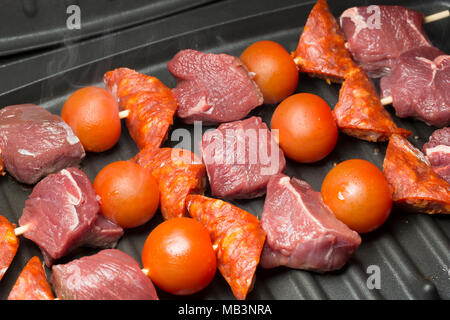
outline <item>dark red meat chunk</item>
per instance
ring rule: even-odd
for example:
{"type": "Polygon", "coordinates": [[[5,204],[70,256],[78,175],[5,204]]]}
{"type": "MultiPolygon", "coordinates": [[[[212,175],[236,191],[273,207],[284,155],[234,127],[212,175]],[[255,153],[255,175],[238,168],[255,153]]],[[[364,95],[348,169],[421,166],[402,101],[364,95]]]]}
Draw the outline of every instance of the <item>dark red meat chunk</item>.
{"type": "Polygon", "coordinates": [[[268,186],[264,209],[261,219],[262,226],[267,235],[265,244],[261,258],[261,267],[271,268],[279,266],[286,266],[291,268],[321,271],[328,271],[340,269],[354,253],[361,242],[361,237],[336,218],[329,208],[325,205],[319,192],[314,191],[306,182],[281,174],[271,177],[268,186]]]}
{"type": "Polygon", "coordinates": [[[393,66],[391,75],[381,79],[380,84],[383,97],[392,96],[392,103],[398,117],[415,117],[431,125],[442,127],[450,124],[450,56],[445,54],[437,48],[431,47],[420,47],[403,53],[396,61],[396,64],[393,66]]]}
{"type": "Polygon", "coordinates": [[[115,249],[105,249],[94,255],[84,257],[80,259],[74,260],[66,264],[54,265],[52,268],[52,273],[51,282],[57,297],[63,300],[158,300],[157,294],[150,278],[145,275],[136,261],[125,253],[115,249]]]}
{"type": "Polygon", "coordinates": [[[429,140],[429,142],[425,143],[422,149],[429,161],[434,171],[438,174],[445,180],[450,184],[450,127],[447,127],[434,131],[429,140]]]}
{"type": "Polygon", "coordinates": [[[85,155],[84,150],[79,140],[74,134],[71,129],[59,116],[51,114],[49,111],[39,106],[31,104],[9,106],[0,110],[0,155],[3,160],[6,170],[19,181],[28,184],[33,184],[48,174],[56,172],[64,168],[77,165],[85,155]]]}
{"type": "Polygon", "coordinates": [[[266,190],[266,186],[271,176],[281,172],[285,169],[286,161],[282,151],[266,125],[260,117],[252,117],[248,119],[222,124],[216,129],[205,132],[202,138],[201,147],[201,153],[209,179],[212,195],[223,198],[253,198],[263,195],[266,190]]]}
{"type": "Polygon", "coordinates": [[[379,77],[390,73],[392,67],[396,64],[395,61],[403,52],[422,46],[431,46],[431,43],[427,37],[422,27],[423,19],[424,15],[419,12],[399,6],[384,6],[373,5],[369,6],[348,8],[340,15],[340,24],[347,40],[348,48],[354,58],[365,70],[372,77],[379,77]]]}
{"type": "Polygon", "coordinates": [[[172,60],[167,64],[168,69],[177,80],[177,87],[172,90],[178,103],[177,115],[187,123],[192,123],[196,121],[203,121],[207,123],[216,123],[227,122],[242,119],[253,109],[263,103],[263,96],[256,84],[251,78],[247,69],[239,59],[230,55],[222,54],[203,53],[195,50],[182,50],[176,54],[172,60]]]}
{"type": "Polygon", "coordinates": [[[37,184],[26,203],[19,221],[20,226],[27,227],[24,236],[37,244],[43,253],[45,263],[49,266],[57,259],[65,255],[75,248],[81,246],[113,246],[122,235],[123,230],[111,222],[105,222],[103,217],[98,216],[100,208],[92,185],[88,178],[81,170],[74,168],[62,169],[59,173],[49,175],[37,184]]]}

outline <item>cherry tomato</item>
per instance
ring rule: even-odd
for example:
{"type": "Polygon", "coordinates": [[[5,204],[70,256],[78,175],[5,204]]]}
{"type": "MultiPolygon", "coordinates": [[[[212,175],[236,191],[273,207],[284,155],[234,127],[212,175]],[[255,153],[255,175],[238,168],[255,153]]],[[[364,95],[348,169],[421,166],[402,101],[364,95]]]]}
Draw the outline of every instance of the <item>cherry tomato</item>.
{"type": "Polygon", "coordinates": [[[93,152],[101,152],[109,149],[115,145],[120,137],[121,131],[121,125],[118,112],[119,108],[116,100],[109,91],[98,87],[86,87],[76,91],[68,98],[63,107],[62,112],[62,119],[69,125],[80,140],[85,150],[93,152]]]}
{"type": "Polygon", "coordinates": [[[278,129],[280,146],[287,157],[298,162],[308,163],[318,161],[327,156],[334,148],[337,142],[338,132],[336,124],[331,111],[326,102],[318,96],[307,93],[301,93],[290,96],[278,105],[272,117],[271,124],[271,129],[278,129]]]}
{"type": "Polygon", "coordinates": [[[240,58],[250,72],[255,73],[254,81],[256,82],[263,94],[265,103],[273,104],[279,102],[293,93],[297,87],[298,81],[298,69],[290,54],[278,43],[271,41],[259,41],[248,47],[242,54],[240,58]]]}
{"type": "Polygon", "coordinates": [[[186,295],[195,293],[205,288],[212,280],[216,271],[216,257],[212,245],[209,233],[205,227],[198,221],[190,218],[183,217],[181,218],[172,218],[160,224],[150,233],[144,245],[142,256],[143,267],[148,270],[148,275],[155,284],[163,290],[172,294],[181,295],[186,295]]]}
{"type": "Polygon", "coordinates": [[[389,216],[392,206],[392,199],[388,184],[383,174],[376,166],[369,162],[364,160],[355,159],[345,161],[339,164],[329,172],[322,183],[321,192],[324,201],[334,213],[338,219],[345,223],[350,228],[360,233],[366,233],[374,230],[381,226],[389,216]]]}
{"type": "Polygon", "coordinates": [[[139,226],[145,223],[153,217],[159,205],[159,188],[157,183],[150,171],[130,161],[120,161],[109,164],[99,172],[94,181],[94,188],[100,199],[102,214],[119,225],[124,228],[131,228],[139,226]]]}

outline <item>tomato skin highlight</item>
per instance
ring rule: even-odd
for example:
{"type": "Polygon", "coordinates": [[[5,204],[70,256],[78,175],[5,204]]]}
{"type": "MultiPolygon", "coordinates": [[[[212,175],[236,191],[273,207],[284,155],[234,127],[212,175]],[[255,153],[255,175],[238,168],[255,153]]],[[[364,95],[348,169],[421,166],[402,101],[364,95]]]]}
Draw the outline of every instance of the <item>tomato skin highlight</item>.
{"type": "Polygon", "coordinates": [[[120,161],[109,164],[99,172],[94,181],[94,188],[98,196],[100,196],[101,210],[103,215],[124,228],[133,228],[142,225],[151,219],[154,215],[159,205],[159,187],[151,172],[130,161],[120,161]]]}
{"type": "Polygon", "coordinates": [[[195,293],[205,288],[213,280],[216,270],[216,256],[213,249],[209,233],[205,227],[199,222],[191,218],[183,217],[166,220],[157,226],[149,235],[144,245],[142,256],[142,262],[145,269],[148,269],[148,275],[155,284],[161,289],[169,293],[177,295],[187,295],[195,293]]]}
{"type": "Polygon", "coordinates": [[[373,164],[365,160],[354,159],[345,161],[339,164],[330,171],[325,178],[322,184],[321,193],[325,203],[329,206],[338,219],[345,223],[348,227],[360,233],[366,233],[374,230],[378,228],[386,221],[390,214],[392,206],[392,198],[387,181],[381,171],[373,164]]]}
{"type": "Polygon", "coordinates": [[[100,152],[105,151],[111,148],[116,144],[120,137],[121,131],[121,124],[118,112],[119,108],[116,100],[109,91],[98,87],[86,87],[76,91],[68,98],[63,107],[61,115],[64,121],[69,125],[80,140],[85,150],[92,152],[100,152]]]}
{"type": "Polygon", "coordinates": [[[326,102],[321,98],[313,94],[305,93],[299,93],[291,96],[281,102],[277,107],[272,117],[271,124],[272,130],[277,129],[279,134],[279,144],[287,157],[295,161],[303,163],[309,163],[318,161],[326,157],[334,148],[337,142],[338,134],[338,130],[330,108],[326,102]]]}
{"type": "Polygon", "coordinates": [[[296,90],[299,76],[297,67],[291,55],[279,44],[273,41],[264,40],[255,43],[250,46],[241,54],[240,59],[246,66],[249,71],[255,73],[253,80],[255,81],[263,94],[264,102],[271,104],[277,103],[289,96],[296,90]]]}

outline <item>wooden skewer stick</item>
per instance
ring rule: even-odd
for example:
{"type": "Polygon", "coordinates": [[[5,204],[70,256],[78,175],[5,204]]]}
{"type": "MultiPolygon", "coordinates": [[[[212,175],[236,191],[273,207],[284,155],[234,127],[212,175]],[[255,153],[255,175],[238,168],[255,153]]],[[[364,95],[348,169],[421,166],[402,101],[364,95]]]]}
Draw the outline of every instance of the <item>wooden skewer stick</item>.
{"type": "MultiPolygon", "coordinates": [[[[446,18],[450,16],[450,10],[444,10],[428,16],[424,17],[423,24],[424,22],[424,24],[433,22],[446,18]]],[[[345,46],[348,50],[348,44],[346,41],[345,46]]]]}
{"type": "Polygon", "coordinates": [[[127,118],[130,112],[129,110],[122,110],[124,111],[120,111],[119,114],[119,118],[122,119],[127,118]]]}
{"type": "Polygon", "coordinates": [[[425,17],[424,18],[423,23],[429,23],[440,20],[446,18],[450,16],[450,12],[449,10],[445,10],[425,17]]]}
{"type": "Polygon", "coordinates": [[[387,105],[392,104],[393,100],[392,96],[388,96],[388,97],[383,98],[380,100],[382,105],[387,105]]]}

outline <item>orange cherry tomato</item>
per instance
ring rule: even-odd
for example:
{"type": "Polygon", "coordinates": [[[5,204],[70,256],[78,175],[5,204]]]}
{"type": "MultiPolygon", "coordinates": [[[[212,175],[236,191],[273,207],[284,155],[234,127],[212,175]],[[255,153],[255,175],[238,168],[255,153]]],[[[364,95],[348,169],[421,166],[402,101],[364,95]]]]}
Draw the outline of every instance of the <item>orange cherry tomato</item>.
{"type": "Polygon", "coordinates": [[[297,87],[298,81],[298,69],[290,54],[278,43],[271,41],[259,41],[248,47],[242,54],[240,58],[250,72],[255,73],[254,81],[256,82],[263,94],[265,103],[277,103],[284,99],[293,93],[297,87]]]}
{"type": "Polygon", "coordinates": [[[323,99],[313,94],[305,93],[301,93],[290,96],[278,105],[272,117],[271,124],[271,129],[277,129],[279,134],[279,144],[287,157],[298,162],[309,163],[321,160],[329,154],[334,148],[337,142],[338,134],[338,130],[331,111],[327,103],[323,99]]]}
{"type": "Polygon", "coordinates": [[[150,220],[154,215],[159,205],[159,188],[157,183],[150,171],[130,161],[119,161],[110,164],[105,167],[99,172],[94,181],[94,188],[98,196],[100,196],[101,210],[103,215],[124,228],[131,228],[139,226],[150,220]]]}
{"type": "Polygon", "coordinates": [[[199,222],[191,218],[182,217],[180,218],[172,218],[158,225],[149,235],[144,245],[142,256],[143,267],[148,270],[148,275],[155,284],[163,290],[172,294],[181,295],[186,295],[195,293],[205,288],[212,280],[216,271],[216,257],[212,245],[209,233],[205,227],[199,222]]]}
{"type": "Polygon", "coordinates": [[[62,117],[78,137],[86,151],[97,152],[101,152],[112,148],[117,142],[120,137],[121,131],[121,125],[118,112],[119,108],[116,100],[109,91],[98,87],[86,87],[76,91],[68,98],[63,107],[62,112],[62,117]]]}
{"type": "Polygon", "coordinates": [[[380,227],[386,220],[391,212],[392,204],[392,198],[387,181],[382,173],[376,166],[369,162],[364,160],[355,159],[345,161],[339,164],[329,172],[322,183],[321,192],[324,201],[334,213],[338,219],[345,223],[350,228],[360,233],[366,233],[374,230],[380,227]]]}

